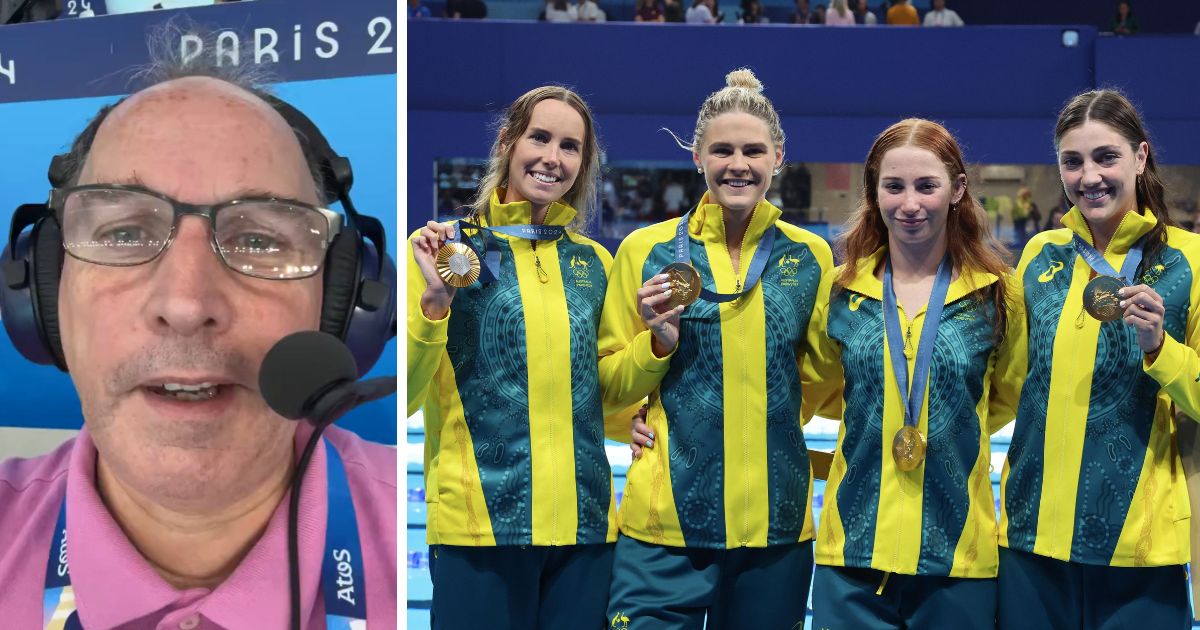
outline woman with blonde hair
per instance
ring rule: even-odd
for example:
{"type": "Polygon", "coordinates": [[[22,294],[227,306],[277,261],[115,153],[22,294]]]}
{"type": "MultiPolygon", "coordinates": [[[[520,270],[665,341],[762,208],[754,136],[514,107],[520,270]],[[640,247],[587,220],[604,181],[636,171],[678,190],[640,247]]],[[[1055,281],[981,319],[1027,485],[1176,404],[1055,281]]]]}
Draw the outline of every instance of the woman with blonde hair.
{"type": "Polygon", "coordinates": [[[755,75],[744,68],[726,76],[726,87],[711,94],[700,107],[689,151],[709,190],[687,215],[637,230],[626,238],[617,251],[601,324],[601,381],[609,407],[628,405],[650,396],[646,423],[651,442],[629,469],[619,520],[620,530],[607,615],[612,628],[695,628],[712,628],[791,628],[804,622],[812,564],[811,474],[802,431],[802,367],[810,341],[809,318],[832,258],[828,245],[814,234],[780,220],[781,211],[764,199],[773,177],[783,164],[785,138],[776,112],[755,75]]]}
{"type": "MultiPolygon", "coordinates": [[[[425,474],[433,598],[431,614],[433,628],[533,627],[538,628],[593,628],[604,615],[616,530],[614,498],[605,450],[601,393],[597,369],[597,331],[612,257],[599,245],[579,233],[595,196],[599,150],[590,109],[573,91],[548,85],[523,94],[506,109],[469,217],[453,223],[431,222],[412,236],[408,266],[408,414],[425,406],[425,474]]],[[[627,436],[628,416],[623,414],[619,433],[627,436]]]]}
{"type": "Polygon", "coordinates": [[[825,14],[825,19],[824,24],[832,26],[853,26],[855,23],[855,18],[853,12],[849,9],[847,0],[832,0],[829,8],[825,14]]]}

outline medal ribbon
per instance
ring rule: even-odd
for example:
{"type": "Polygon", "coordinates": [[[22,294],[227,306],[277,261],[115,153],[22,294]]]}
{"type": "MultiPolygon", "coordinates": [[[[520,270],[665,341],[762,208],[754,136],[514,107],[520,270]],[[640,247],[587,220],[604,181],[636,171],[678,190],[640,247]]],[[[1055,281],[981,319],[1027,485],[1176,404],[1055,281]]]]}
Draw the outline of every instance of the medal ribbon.
{"type": "Polygon", "coordinates": [[[456,222],[454,237],[447,240],[447,243],[461,242],[472,250],[483,263],[480,276],[480,282],[487,285],[499,278],[500,252],[488,239],[484,238],[484,255],[480,255],[478,250],[471,238],[462,238],[462,228],[474,229],[483,232],[493,232],[527,240],[540,241],[538,240],[555,241],[562,237],[565,232],[565,227],[556,225],[517,225],[486,227],[474,224],[463,219],[456,222]]]}
{"type": "Polygon", "coordinates": [[[890,259],[886,260],[883,281],[883,314],[891,363],[904,407],[904,424],[913,427],[918,425],[920,410],[930,370],[930,366],[941,315],[953,271],[948,251],[939,265],[927,307],[924,326],[918,343],[916,361],[911,389],[908,382],[907,363],[904,353],[890,259]]]}
{"type": "MultiPolygon", "coordinates": [[[[773,225],[763,235],[752,259],[747,269],[746,282],[741,292],[723,294],[701,287],[700,298],[710,302],[719,303],[733,301],[750,292],[759,281],[769,259],[777,229],[773,225]]],[[[679,220],[675,241],[675,262],[691,265],[690,250],[690,240],[687,234],[687,226],[692,211],[690,210],[679,220]]]]}
{"type": "Polygon", "coordinates": [[[1118,277],[1127,287],[1132,285],[1137,268],[1143,257],[1143,248],[1146,235],[1139,238],[1130,248],[1122,265],[1120,275],[1113,268],[1096,249],[1075,233],[1073,237],[1073,245],[1076,251],[1097,274],[1118,277]]]}

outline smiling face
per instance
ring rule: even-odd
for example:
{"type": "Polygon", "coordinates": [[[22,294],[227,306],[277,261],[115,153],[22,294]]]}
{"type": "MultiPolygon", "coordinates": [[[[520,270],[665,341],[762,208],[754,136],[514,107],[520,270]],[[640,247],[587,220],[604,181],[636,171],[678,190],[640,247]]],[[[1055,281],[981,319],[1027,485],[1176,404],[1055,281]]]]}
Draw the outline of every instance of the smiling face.
{"type": "Polygon", "coordinates": [[[919,247],[934,247],[944,242],[946,235],[946,226],[951,204],[959,201],[965,193],[966,177],[964,173],[952,178],[943,164],[932,151],[909,145],[897,147],[887,151],[881,160],[876,192],[880,213],[889,233],[889,242],[892,246],[919,247]]]}
{"type": "Polygon", "coordinates": [[[574,185],[582,164],[585,133],[585,123],[579,112],[561,100],[547,99],[539,102],[533,107],[529,123],[521,133],[511,139],[512,145],[505,144],[502,150],[506,150],[511,146],[508,169],[508,185],[504,202],[529,201],[536,212],[563,198],[574,185]]]}
{"type": "Polygon", "coordinates": [[[1089,120],[1064,133],[1058,143],[1059,172],[1065,192],[1071,203],[1077,206],[1089,224],[1094,227],[1105,226],[1113,230],[1126,212],[1137,210],[1136,182],[1138,176],[1145,170],[1149,148],[1145,141],[1132,146],[1131,142],[1112,127],[1102,122],[1089,120]]]}
{"type": "Polygon", "coordinates": [[[763,199],[771,183],[773,172],[782,165],[783,157],[782,148],[774,145],[767,122],[753,115],[741,112],[729,112],[713,118],[705,130],[701,147],[693,156],[694,162],[702,169],[713,201],[728,210],[737,213],[748,212],[763,199]]]}

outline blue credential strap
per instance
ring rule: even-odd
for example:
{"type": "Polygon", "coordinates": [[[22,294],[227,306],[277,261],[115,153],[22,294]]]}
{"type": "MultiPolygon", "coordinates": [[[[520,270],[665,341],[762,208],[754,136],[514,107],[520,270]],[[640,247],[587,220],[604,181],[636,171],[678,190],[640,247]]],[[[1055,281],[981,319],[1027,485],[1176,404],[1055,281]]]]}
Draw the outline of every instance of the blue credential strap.
{"type": "Polygon", "coordinates": [[[883,281],[883,313],[892,367],[904,406],[904,424],[915,428],[919,421],[920,411],[930,370],[930,364],[942,313],[952,273],[949,252],[940,262],[927,307],[925,321],[919,340],[911,390],[908,383],[907,362],[904,353],[890,259],[886,260],[883,281]]]}
{"type": "MultiPolygon", "coordinates": [[[[356,513],[343,462],[340,456],[327,440],[323,440],[326,454],[327,472],[327,526],[322,564],[321,587],[326,613],[326,627],[331,630],[365,630],[367,617],[365,576],[356,513]]],[[[67,556],[66,519],[66,500],[64,496],[56,524],[47,566],[43,603],[43,628],[49,630],[61,627],[65,630],[82,630],[76,609],[67,556]]]]}
{"type": "Polygon", "coordinates": [[[1143,257],[1143,249],[1146,236],[1139,238],[1131,247],[1126,256],[1119,275],[1114,269],[1094,247],[1076,234],[1073,237],[1073,245],[1078,254],[1082,256],[1087,264],[1098,274],[1119,278],[1126,286],[1132,286],[1137,268],[1143,257]]]}
{"type": "MultiPolygon", "coordinates": [[[[772,251],[777,229],[773,225],[763,235],[747,270],[746,282],[741,292],[723,294],[701,287],[700,298],[710,302],[721,303],[735,300],[752,291],[760,279],[772,251]]],[[[690,247],[690,240],[687,234],[687,226],[692,211],[690,210],[680,219],[677,229],[675,241],[675,262],[691,266],[690,247]]]]}
{"type": "Polygon", "coordinates": [[[481,233],[492,232],[503,234],[513,237],[537,241],[556,241],[565,234],[565,227],[556,225],[517,225],[485,227],[463,220],[456,221],[455,236],[447,242],[462,242],[474,251],[483,264],[480,277],[480,283],[488,284],[499,278],[500,253],[484,235],[484,255],[481,255],[471,238],[461,239],[462,228],[474,229],[481,233]]]}

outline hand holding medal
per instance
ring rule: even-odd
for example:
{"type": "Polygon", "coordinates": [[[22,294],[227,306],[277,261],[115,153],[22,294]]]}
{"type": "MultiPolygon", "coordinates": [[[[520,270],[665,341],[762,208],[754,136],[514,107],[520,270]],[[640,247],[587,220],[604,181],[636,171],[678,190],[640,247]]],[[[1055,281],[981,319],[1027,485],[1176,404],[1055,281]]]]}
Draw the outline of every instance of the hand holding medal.
{"type": "Polygon", "coordinates": [[[694,283],[690,284],[686,276],[681,279],[666,270],[676,265],[670,265],[664,271],[646,281],[637,293],[639,313],[644,323],[653,335],[653,350],[657,356],[664,356],[672,351],[678,342],[680,317],[686,305],[694,301],[700,290],[698,274],[694,279],[694,283]],[[689,300],[686,295],[689,292],[693,294],[689,300]]]}
{"type": "Polygon", "coordinates": [[[1154,354],[1161,348],[1164,338],[1163,322],[1165,314],[1163,298],[1152,288],[1144,284],[1129,287],[1123,287],[1118,294],[1120,300],[1119,305],[1124,321],[1135,329],[1140,349],[1147,354],[1154,354]]]}
{"type": "Polygon", "coordinates": [[[1119,275],[1090,243],[1075,235],[1073,241],[1074,249],[1098,275],[1086,285],[1083,296],[1084,309],[1099,321],[1114,321],[1120,318],[1135,329],[1139,346],[1144,353],[1153,354],[1159,350],[1164,340],[1163,321],[1165,309],[1162,297],[1146,284],[1130,285],[1143,258],[1144,236],[1132,245],[1127,254],[1119,275]]]}
{"type": "Polygon", "coordinates": [[[437,321],[446,316],[457,288],[467,284],[459,284],[459,279],[469,276],[472,269],[470,258],[474,257],[474,276],[479,277],[479,261],[472,251],[461,243],[447,243],[455,238],[456,226],[430,221],[412,239],[413,254],[426,283],[426,288],[421,298],[421,308],[427,318],[437,321]],[[466,249],[470,256],[459,252],[457,248],[466,249]]]}

